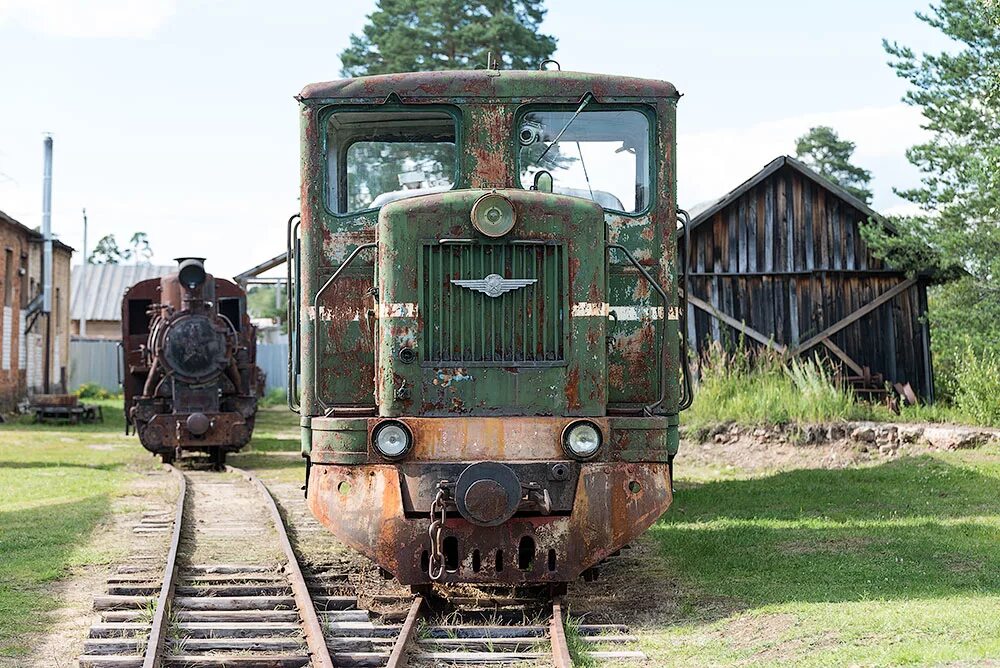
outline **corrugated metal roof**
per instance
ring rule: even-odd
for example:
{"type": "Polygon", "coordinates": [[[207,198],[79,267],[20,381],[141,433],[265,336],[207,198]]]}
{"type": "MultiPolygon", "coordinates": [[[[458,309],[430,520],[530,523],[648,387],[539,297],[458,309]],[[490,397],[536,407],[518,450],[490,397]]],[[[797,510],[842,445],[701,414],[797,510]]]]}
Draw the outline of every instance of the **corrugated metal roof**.
{"type": "Polygon", "coordinates": [[[71,272],[71,319],[78,320],[84,317],[88,320],[120,321],[121,301],[126,290],[139,281],[162,276],[176,271],[176,265],[106,265],[88,265],[86,271],[85,284],[81,265],[73,266],[71,272]]]}

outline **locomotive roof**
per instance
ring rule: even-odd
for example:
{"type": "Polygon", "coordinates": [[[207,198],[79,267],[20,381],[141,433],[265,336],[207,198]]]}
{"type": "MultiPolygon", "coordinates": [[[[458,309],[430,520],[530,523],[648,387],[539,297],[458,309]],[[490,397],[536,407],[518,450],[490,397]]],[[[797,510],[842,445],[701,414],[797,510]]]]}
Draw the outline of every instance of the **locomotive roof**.
{"type": "Polygon", "coordinates": [[[550,70],[489,70],[482,69],[388,74],[336,80],[307,85],[297,97],[300,101],[342,99],[372,99],[382,101],[391,95],[397,95],[403,103],[409,100],[439,100],[459,98],[533,98],[578,100],[590,92],[598,101],[628,98],[678,98],[679,94],[673,84],[665,81],[600,74],[550,70]]]}

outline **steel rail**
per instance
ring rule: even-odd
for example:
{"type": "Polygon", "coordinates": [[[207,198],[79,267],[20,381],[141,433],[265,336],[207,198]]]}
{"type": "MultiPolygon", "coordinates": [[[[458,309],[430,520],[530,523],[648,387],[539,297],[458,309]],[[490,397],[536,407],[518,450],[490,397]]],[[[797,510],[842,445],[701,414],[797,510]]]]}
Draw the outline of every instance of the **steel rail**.
{"type": "Polygon", "coordinates": [[[264,498],[273,520],[282,547],[285,553],[287,562],[286,567],[296,605],[303,622],[306,640],[314,666],[321,668],[335,668],[316,612],[296,555],[288,537],[283,519],[269,490],[257,477],[244,470],[227,465],[225,470],[239,474],[255,486],[264,498]]]}
{"type": "Polygon", "coordinates": [[[417,595],[412,602],[392,650],[385,668],[406,668],[408,661],[408,646],[415,635],[418,617],[423,603],[423,596],[417,595]]]}
{"type": "Polygon", "coordinates": [[[569,652],[564,626],[564,621],[562,611],[562,600],[559,596],[552,600],[552,615],[550,621],[550,640],[552,651],[552,660],[554,668],[573,668],[573,662],[569,652]]]}
{"type": "Polygon", "coordinates": [[[144,654],[142,668],[159,668],[161,653],[169,627],[168,614],[176,583],[177,571],[177,559],[187,488],[186,478],[178,469],[166,463],[164,467],[178,479],[179,488],[170,546],[164,570],[164,576],[153,617],[150,633],[144,654]]]}

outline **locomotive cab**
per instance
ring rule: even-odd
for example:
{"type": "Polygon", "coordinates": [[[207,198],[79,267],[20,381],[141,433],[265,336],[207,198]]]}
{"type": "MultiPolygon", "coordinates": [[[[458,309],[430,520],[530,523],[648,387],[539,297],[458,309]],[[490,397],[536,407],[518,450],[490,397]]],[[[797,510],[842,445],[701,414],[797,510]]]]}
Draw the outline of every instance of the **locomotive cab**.
{"type": "Polygon", "coordinates": [[[302,220],[289,230],[298,318],[290,368],[301,371],[300,407],[309,507],[337,537],[375,560],[405,584],[473,582],[494,584],[563,583],[574,579],[644,531],[671,505],[670,461],[676,452],[679,393],[677,284],[675,266],[674,112],[678,94],[670,83],[582,73],[479,70],[377,76],[308,85],[299,97],[303,121],[302,220]]]}

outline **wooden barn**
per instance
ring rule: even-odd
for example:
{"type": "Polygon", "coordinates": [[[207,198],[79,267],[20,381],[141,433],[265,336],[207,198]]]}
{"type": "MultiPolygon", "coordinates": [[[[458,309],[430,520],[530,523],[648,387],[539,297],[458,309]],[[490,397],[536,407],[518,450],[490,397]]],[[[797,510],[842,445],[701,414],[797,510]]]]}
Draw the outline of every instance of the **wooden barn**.
{"type": "Polygon", "coordinates": [[[731,346],[742,337],[749,344],[769,346],[791,357],[819,350],[839,364],[842,372],[856,387],[878,391],[888,382],[905,393],[907,383],[918,398],[934,401],[929,329],[926,321],[928,276],[909,277],[873,256],[859,230],[869,219],[885,225],[885,221],[862,201],[791,157],[781,156],[721,199],[700,205],[690,213],[689,288],[687,315],[688,340],[702,353],[712,340],[731,346]]]}

